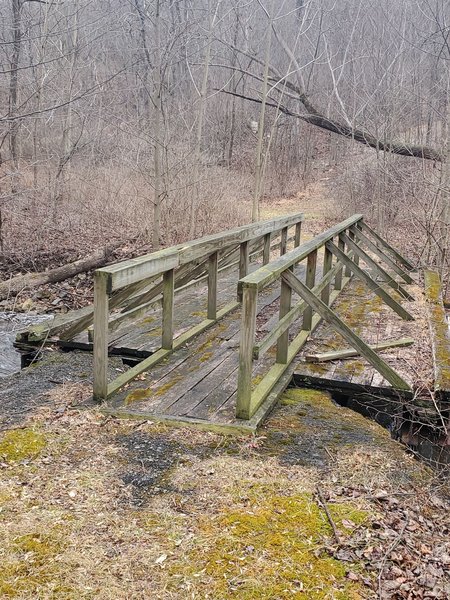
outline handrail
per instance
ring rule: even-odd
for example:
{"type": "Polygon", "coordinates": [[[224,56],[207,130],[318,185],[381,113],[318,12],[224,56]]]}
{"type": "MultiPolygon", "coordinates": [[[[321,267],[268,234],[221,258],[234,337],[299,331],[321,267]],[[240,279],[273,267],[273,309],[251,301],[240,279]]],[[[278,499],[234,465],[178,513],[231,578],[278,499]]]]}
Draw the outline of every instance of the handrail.
{"type": "Polygon", "coordinates": [[[327,242],[341,233],[350,227],[362,221],[364,215],[356,214],[340,223],[332,227],[323,233],[317,236],[276,260],[264,266],[243,278],[239,282],[240,288],[249,287],[253,287],[259,290],[268,285],[280,277],[282,272],[305,259],[311,252],[321,247],[327,242]]]}
{"type": "MultiPolygon", "coordinates": [[[[295,225],[294,246],[299,246],[303,213],[289,215],[244,226],[208,236],[96,270],[94,276],[93,344],[94,348],[94,399],[105,400],[132,379],[158,362],[239,306],[241,296],[220,309],[217,305],[218,274],[231,263],[239,265],[239,279],[247,275],[251,257],[262,253],[263,265],[270,261],[270,250],[279,245],[281,255],[287,251],[288,229],[295,225]],[[108,356],[108,339],[110,328],[110,309],[122,306],[125,310],[120,320],[133,315],[137,316],[150,309],[157,298],[162,302],[161,348],[108,384],[107,374],[108,356]],[[174,297],[176,289],[195,281],[206,274],[208,284],[207,318],[174,339],[174,297]],[[276,235],[282,235],[275,246],[271,243],[276,235]]],[[[90,325],[90,318],[87,314],[83,319],[72,327],[71,334],[90,325]]]]}
{"type": "Polygon", "coordinates": [[[238,286],[243,298],[236,414],[237,418],[250,419],[264,402],[263,410],[267,410],[273,396],[268,396],[284,376],[290,364],[323,318],[392,385],[398,390],[410,390],[409,384],[346,324],[330,307],[349,280],[352,273],[362,281],[404,320],[412,320],[413,316],[367,272],[359,266],[359,258],[384,281],[385,285],[394,289],[406,300],[413,300],[412,296],[361,247],[368,246],[373,254],[400,274],[407,283],[413,280],[396,264],[396,259],[404,265],[409,262],[389,246],[393,259],[380,250],[361,230],[373,231],[364,227],[362,215],[356,214],[245,277],[240,280],[238,286]],[[267,335],[256,343],[258,292],[279,279],[281,283],[278,322],[267,335]],[[276,360],[252,390],[253,363],[276,344],[276,360]],[[321,279],[316,283],[317,255],[320,248],[324,250],[321,279]],[[294,268],[307,258],[305,282],[300,279],[294,268]],[[292,307],[293,292],[299,296],[299,301],[292,307]],[[302,314],[304,319],[298,324],[298,319],[302,314]],[[297,322],[297,329],[292,333],[292,328],[297,322]]]}
{"type": "Polygon", "coordinates": [[[231,245],[249,241],[281,229],[295,225],[303,220],[303,213],[295,213],[295,214],[251,224],[200,238],[187,243],[175,246],[99,269],[96,271],[105,274],[108,278],[108,293],[114,291],[138,281],[208,256],[213,252],[221,250],[231,245]]]}
{"type": "MultiPolygon", "coordinates": [[[[344,250],[345,244],[343,234],[348,231],[350,238],[354,239],[354,234],[350,231],[350,227],[359,227],[364,216],[360,214],[356,214],[295,248],[281,257],[240,279],[238,286],[243,299],[239,361],[236,417],[246,419],[251,418],[268,396],[295,356],[318,325],[321,319],[303,297],[292,307],[292,287],[283,275],[292,273],[296,265],[307,258],[306,286],[327,305],[331,305],[349,280],[350,273],[343,273],[346,266],[339,260],[334,266],[332,262],[333,255],[327,244],[337,237],[340,250],[344,250]],[[278,324],[263,339],[256,343],[256,324],[258,293],[278,279],[282,281],[278,324]],[[277,347],[275,363],[252,391],[253,363],[267,352],[275,343],[277,347]],[[324,256],[321,279],[316,283],[316,274],[318,250],[324,247],[324,256]],[[300,332],[290,341],[289,331],[293,324],[302,314],[304,315],[300,332]],[[331,293],[331,284],[334,279],[334,289],[331,293]]],[[[346,257],[356,263],[359,257],[349,247],[346,257]]]]}

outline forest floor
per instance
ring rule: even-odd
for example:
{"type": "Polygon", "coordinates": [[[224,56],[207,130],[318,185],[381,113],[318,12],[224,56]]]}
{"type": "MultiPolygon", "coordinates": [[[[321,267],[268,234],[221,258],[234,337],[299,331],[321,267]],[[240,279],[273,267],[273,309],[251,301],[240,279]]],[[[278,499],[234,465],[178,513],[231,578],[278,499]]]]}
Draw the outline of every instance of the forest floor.
{"type": "MultiPolygon", "coordinates": [[[[377,424],[348,409],[337,406],[326,393],[288,389],[256,437],[236,437],[168,427],[146,421],[119,420],[103,415],[91,402],[91,356],[81,353],[48,352],[43,360],[14,375],[0,380],[0,597],[24,599],[158,599],[265,600],[292,599],[318,600],[450,598],[450,494],[447,482],[413,456],[377,424]]],[[[310,215],[306,236],[316,233],[337,215],[332,202],[323,204],[324,190],[319,183],[301,198],[301,208],[310,215]]],[[[298,198],[263,205],[262,218],[298,210],[298,198]]],[[[35,300],[35,311],[45,307],[35,300]]],[[[110,360],[112,372],[119,365],[110,360]]]]}

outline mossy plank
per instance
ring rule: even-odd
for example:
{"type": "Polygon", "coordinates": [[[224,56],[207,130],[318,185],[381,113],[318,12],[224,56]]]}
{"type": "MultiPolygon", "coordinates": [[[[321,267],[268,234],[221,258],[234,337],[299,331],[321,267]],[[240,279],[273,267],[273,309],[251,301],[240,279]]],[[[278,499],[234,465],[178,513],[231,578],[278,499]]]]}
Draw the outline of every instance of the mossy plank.
{"type": "Polygon", "coordinates": [[[442,288],[440,276],[438,271],[426,270],[424,274],[425,278],[425,291],[427,303],[427,309],[430,332],[432,350],[434,371],[434,385],[435,391],[446,399],[450,398],[450,338],[449,327],[446,318],[445,310],[442,298],[442,288]]]}

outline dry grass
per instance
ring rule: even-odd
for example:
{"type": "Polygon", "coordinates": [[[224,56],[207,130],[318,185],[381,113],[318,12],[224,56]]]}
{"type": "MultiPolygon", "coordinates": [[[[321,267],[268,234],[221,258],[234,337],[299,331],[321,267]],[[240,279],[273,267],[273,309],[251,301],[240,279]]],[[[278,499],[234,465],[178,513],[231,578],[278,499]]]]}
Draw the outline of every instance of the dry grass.
{"type": "MultiPolygon", "coordinates": [[[[415,462],[376,425],[349,411],[333,407],[326,398],[318,403],[310,394],[277,410],[258,438],[235,439],[197,431],[188,434],[156,424],[112,420],[92,411],[80,411],[75,408],[86,393],[86,386],[75,384],[56,387],[50,394],[55,405],[37,413],[25,426],[10,433],[32,431],[46,441],[43,448],[18,460],[4,453],[0,480],[2,573],[0,577],[1,597],[27,600],[56,598],[135,599],[148,597],[166,599],[205,598],[370,598],[374,596],[370,588],[345,576],[352,569],[364,573],[365,567],[338,562],[325,548],[332,535],[326,517],[312,496],[317,482],[331,495],[343,485],[354,490],[363,484],[368,496],[381,488],[388,494],[398,492],[399,472],[404,493],[430,484],[432,474],[415,462]],[[317,462],[310,449],[316,443],[324,460],[317,462]],[[296,553],[298,564],[286,567],[289,553],[296,553]],[[311,569],[317,569],[313,584],[306,574],[311,569]],[[249,584],[250,572],[264,578],[249,584]],[[266,595],[260,584],[265,582],[274,595],[266,595]],[[362,433],[357,443],[352,442],[353,431],[362,433]],[[298,445],[303,436],[316,442],[298,445]],[[328,436],[344,432],[342,441],[328,436]],[[325,431],[327,439],[319,442],[325,431]]],[[[344,507],[333,513],[343,536],[352,535],[379,517],[377,508],[362,498],[352,498],[351,490],[338,499],[344,507]],[[365,525],[355,523],[363,513],[365,525]]]]}

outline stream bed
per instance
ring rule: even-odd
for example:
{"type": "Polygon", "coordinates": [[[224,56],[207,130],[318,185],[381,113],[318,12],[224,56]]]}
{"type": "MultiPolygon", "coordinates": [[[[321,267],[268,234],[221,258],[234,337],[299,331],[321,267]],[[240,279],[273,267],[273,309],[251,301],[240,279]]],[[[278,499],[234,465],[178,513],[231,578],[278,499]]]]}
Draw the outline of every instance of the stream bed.
{"type": "Polygon", "coordinates": [[[53,315],[33,315],[21,313],[7,312],[0,312],[0,377],[5,377],[14,373],[21,369],[21,355],[13,346],[17,333],[31,325],[37,324],[49,319],[53,315]]]}

